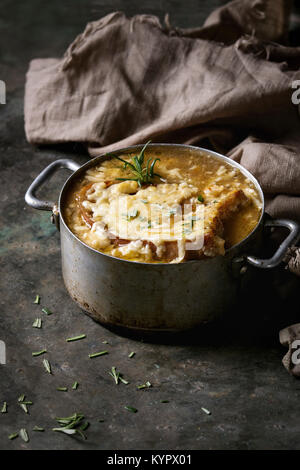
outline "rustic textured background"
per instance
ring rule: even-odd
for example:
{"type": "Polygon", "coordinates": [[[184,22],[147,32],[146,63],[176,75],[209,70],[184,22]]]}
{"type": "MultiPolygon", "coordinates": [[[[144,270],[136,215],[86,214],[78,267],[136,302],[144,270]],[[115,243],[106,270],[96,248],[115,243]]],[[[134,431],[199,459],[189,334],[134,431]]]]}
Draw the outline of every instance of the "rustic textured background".
{"type": "MultiPolygon", "coordinates": [[[[74,37],[84,29],[86,23],[115,10],[124,10],[127,14],[150,13],[162,17],[168,11],[173,24],[183,27],[198,26],[214,8],[226,2],[219,1],[139,0],[53,0],[49,2],[38,0],[2,0],[0,6],[0,78],[7,84],[7,104],[0,106],[1,266],[0,271],[0,339],[7,343],[7,365],[0,365],[0,402],[8,401],[8,414],[0,414],[0,449],[299,449],[299,382],[289,376],[280,363],[284,350],[278,343],[278,329],[298,319],[298,310],[295,306],[295,277],[276,270],[272,273],[257,273],[257,282],[247,297],[224,323],[184,338],[162,339],[155,344],[126,338],[106,330],[84,315],[68,296],[64,288],[60,268],[59,235],[49,221],[49,213],[35,211],[25,206],[24,193],[37,173],[55,158],[67,154],[58,149],[33,149],[25,140],[23,125],[23,98],[25,75],[30,59],[37,57],[55,57],[61,55],[74,37]],[[80,410],[91,423],[86,442],[51,432],[56,415],[66,416],[80,410]],[[31,352],[45,348],[49,351],[48,358],[53,366],[53,376],[48,375],[42,367],[42,357],[32,358],[31,352]],[[131,384],[115,386],[107,371],[116,365],[131,384]],[[10,442],[7,435],[26,426],[31,440],[27,445],[19,438],[10,442]],[[28,416],[17,406],[17,397],[23,393],[34,403],[28,416]],[[65,393],[56,391],[57,386],[69,386],[76,380],[80,383],[79,390],[65,393]],[[91,351],[109,349],[109,355],[91,360],[87,356],[91,351]],[[67,345],[65,338],[82,333],[87,334],[87,339],[67,345]],[[38,315],[44,319],[43,330],[32,329],[31,324],[38,315]],[[136,391],[135,385],[150,380],[154,387],[144,391],[136,391]],[[55,312],[49,318],[40,313],[42,305],[55,312]],[[135,415],[124,410],[124,405],[132,405],[140,410],[135,415]],[[45,433],[32,433],[34,425],[45,426],[45,433]],[[41,306],[32,304],[36,293],[41,295],[41,306]],[[209,417],[201,411],[201,405],[213,412],[209,417]],[[129,351],[136,351],[135,358],[127,359],[129,351]],[[161,403],[165,398],[170,403],[161,403]]],[[[55,197],[66,176],[64,172],[54,177],[46,196],[55,197]]],[[[299,23],[295,8],[291,38],[297,44],[299,23]]],[[[74,146],[67,152],[73,152],[77,161],[85,161],[86,157],[74,146]]]]}

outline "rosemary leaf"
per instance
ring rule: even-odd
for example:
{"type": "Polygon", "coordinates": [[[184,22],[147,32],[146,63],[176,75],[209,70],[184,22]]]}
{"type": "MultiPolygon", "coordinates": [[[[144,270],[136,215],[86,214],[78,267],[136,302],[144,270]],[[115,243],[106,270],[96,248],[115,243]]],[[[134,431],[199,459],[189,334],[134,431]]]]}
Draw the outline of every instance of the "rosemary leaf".
{"type": "Polygon", "coordinates": [[[66,339],[67,342],[71,342],[79,340],[86,338],[86,335],[84,334],[77,336],[66,339]]]}
{"type": "Polygon", "coordinates": [[[60,427],[62,428],[53,428],[52,431],[61,432],[62,432],[68,435],[73,435],[77,433],[76,429],[72,429],[66,428],[60,427]]]}
{"type": "Polygon", "coordinates": [[[46,371],[50,374],[52,374],[50,362],[46,359],[43,360],[43,364],[44,366],[46,371]]]}
{"type": "Polygon", "coordinates": [[[89,353],[89,358],[93,358],[108,354],[108,351],[101,351],[96,353],[90,354],[89,353]]]}
{"type": "Polygon", "coordinates": [[[212,414],[211,413],[209,410],[203,407],[201,407],[201,410],[208,415],[212,414]]]}
{"type": "Polygon", "coordinates": [[[50,314],[54,313],[47,308],[45,306],[42,310],[42,312],[46,314],[47,315],[52,315],[50,314]]]}
{"type": "Polygon", "coordinates": [[[58,386],[57,391],[67,392],[68,390],[68,388],[66,387],[59,387],[58,386]]]}
{"type": "Polygon", "coordinates": [[[197,199],[198,199],[199,202],[203,203],[204,201],[204,197],[201,195],[199,195],[197,199]]]}
{"type": "Polygon", "coordinates": [[[41,318],[36,318],[32,325],[32,327],[37,328],[41,328],[42,326],[42,322],[41,318]]]}
{"type": "Polygon", "coordinates": [[[1,409],[1,413],[7,413],[7,402],[3,402],[2,408],[1,409]]]}
{"type": "Polygon", "coordinates": [[[136,408],[129,406],[124,406],[124,408],[128,411],[133,412],[131,413],[136,413],[138,410],[136,408]]]}
{"type": "Polygon", "coordinates": [[[133,350],[128,356],[128,358],[132,358],[135,354],[135,353],[133,350]]]}
{"type": "Polygon", "coordinates": [[[48,350],[44,349],[43,350],[35,352],[32,352],[32,356],[35,357],[39,356],[45,353],[47,353],[47,351],[48,350]]]}
{"type": "Polygon", "coordinates": [[[40,304],[40,296],[37,294],[33,303],[36,304],[40,304]]]}
{"type": "Polygon", "coordinates": [[[150,388],[152,386],[150,382],[148,380],[146,383],[141,385],[137,386],[137,390],[138,389],[150,388]]]}
{"type": "Polygon", "coordinates": [[[38,426],[34,426],[33,431],[42,432],[46,431],[45,430],[44,428],[38,426]]]}
{"type": "Polygon", "coordinates": [[[12,440],[18,437],[20,435],[18,434],[20,433],[16,432],[11,434],[8,436],[8,439],[12,440]]]}
{"type": "Polygon", "coordinates": [[[119,378],[120,374],[116,372],[116,368],[114,367],[112,367],[111,372],[108,373],[113,377],[113,378],[116,384],[118,385],[119,381],[119,378]]]}
{"type": "Polygon", "coordinates": [[[26,429],[25,428],[21,428],[19,434],[20,436],[26,443],[29,442],[29,437],[26,429]]]}
{"type": "Polygon", "coordinates": [[[87,422],[85,422],[80,426],[80,430],[83,431],[84,431],[89,427],[90,423],[86,421],[87,422]]]}
{"type": "Polygon", "coordinates": [[[23,402],[25,399],[25,395],[23,394],[19,396],[18,401],[19,402],[23,402]]]}
{"type": "Polygon", "coordinates": [[[24,403],[20,403],[20,407],[23,409],[26,414],[28,414],[28,409],[26,404],[24,403]]]}
{"type": "Polygon", "coordinates": [[[120,375],[119,376],[119,380],[126,385],[130,383],[130,382],[126,380],[120,375]]]}
{"type": "Polygon", "coordinates": [[[72,389],[75,390],[77,389],[79,384],[77,383],[79,382],[75,381],[72,386],[72,389]]]}

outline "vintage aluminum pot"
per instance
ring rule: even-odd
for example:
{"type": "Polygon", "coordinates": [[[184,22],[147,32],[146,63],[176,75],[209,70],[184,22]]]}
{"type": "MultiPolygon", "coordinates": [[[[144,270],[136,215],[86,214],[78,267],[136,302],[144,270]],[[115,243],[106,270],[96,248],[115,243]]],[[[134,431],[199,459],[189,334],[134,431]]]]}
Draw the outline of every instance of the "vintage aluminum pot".
{"type": "MultiPolygon", "coordinates": [[[[53,162],[38,175],[29,188],[25,197],[27,204],[36,209],[52,211],[52,219],[60,231],[61,243],[62,269],[65,285],[70,295],[91,317],[105,325],[141,330],[162,331],[179,331],[186,330],[218,318],[235,304],[243,265],[248,264],[261,268],[271,269],[281,262],[289,246],[297,242],[300,236],[300,227],[298,223],[285,219],[266,220],[264,216],[264,197],[260,186],[255,178],[244,168],[237,163],[222,155],[202,148],[175,144],[150,144],[151,149],[156,152],[167,150],[180,151],[183,159],[186,154],[205,152],[237,168],[253,182],[259,193],[262,201],[262,213],[256,228],[243,241],[226,251],[225,255],[209,259],[188,261],[178,264],[152,264],[127,261],[104,254],[86,245],[73,234],[66,224],[63,213],[67,193],[74,180],[81,176],[89,168],[99,163],[104,159],[111,158],[112,154],[96,157],[82,166],[69,159],[61,159],[53,162]],[[62,188],[59,198],[58,204],[38,199],[35,194],[38,188],[59,168],[67,168],[73,172],[62,188]],[[261,244],[263,226],[274,227],[286,227],[290,232],[270,259],[261,259],[255,256],[261,244]]],[[[113,153],[117,155],[141,151],[141,146],[132,146],[113,153]]]]}

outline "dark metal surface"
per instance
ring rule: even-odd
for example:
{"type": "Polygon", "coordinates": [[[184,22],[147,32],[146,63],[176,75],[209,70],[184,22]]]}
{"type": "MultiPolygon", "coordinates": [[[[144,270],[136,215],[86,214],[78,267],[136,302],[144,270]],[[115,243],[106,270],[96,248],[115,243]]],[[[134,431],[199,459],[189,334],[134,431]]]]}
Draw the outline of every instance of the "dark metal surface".
{"type": "MultiPolygon", "coordinates": [[[[81,0],[44,2],[36,0],[21,1],[3,0],[0,6],[0,79],[5,80],[8,92],[6,105],[0,105],[1,207],[1,250],[0,281],[1,286],[0,337],[7,345],[7,365],[0,365],[0,401],[8,402],[8,413],[0,415],[0,449],[160,449],[299,449],[299,383],[288,375],[280,363],[284,350],[278,344],[278,329],[299,320],[299,280],[279,269],[267,273],[258,271],[255,284],[227,320],[185,337],[166,337],[156,344],[129,339],[105,329],[84,314],[69,297],[63,285],[60,262],[59,235],[46,212],[38,213],[25,206],[24,195],[28,186],[41,169],[56,159],[71,156],[56,150],[34,149],[26,143],[23,127],[23,89],[26,69],[31,58],[58,56],[87,23],[115,9],[125,10],[129,14],[143,12],[159,14],[169,11],[173,22],[182,26],[193,26],[203,21],[206,16],[219,2],[189,1],[185,2],[156,0],[141,2],[81,0]],[[91,423],[85,442],[52,431],[55,416],[66,416],[80,410],[91,423]],[[53,370],[53,377],[46,373],[42,365],[42,357],[32,358],[31,353],[46,347],[53,370]],[[115,365],[131,383],[116,386],[107,372],[115,365]],[[7,435],[23,427],[27,428],[31,440],[27,445],[19,438],[10,442],[7,435]],[[34,402],[27,416],[17,404],[17,397],[23,393],[34,402]],[[80,384],[78,391],[56,392],[58,386],[70,386],[76,379],[80,384]],[[82,333],[87,335],[86,340],[67,344],[65,338],[82,333]],[[88,358],[89,353],[105,349],[109,351],[108,355],[93,359],[88,358]],[[33,321],[38,315],[44,319],[42,330],[31,328],[33,321]],[[137,391],[135,386],[148,380],[154,385],[151,389],[137,391]],[[49,307],[54,313],[48,317],[40,312],[43,305],[49,307]],[[137,414],[127,412],[123,405],[130,405],[139,409],[137,414]],[[45,426],[45,433],[33,433],[34,425],[45,426]],[[41,305],[33,305],[36,293],[41,295],[41,305]],[[201,411],[201,405],[213,412],[209,417],[201,411]],[[127,358],[131,350],[137,353],[132,359],[127,358]],[[161,403],[166,398],[170,403],[161,403]]],[[[57,189],[68,175],[56,175],[44,196],[51,201],[57,199],[57,189]]],[[[75,159],[82,163],[86,159],[78,155],[75,159]]],[[[78,146],[71,149],[78,154],[78,146]]]]}

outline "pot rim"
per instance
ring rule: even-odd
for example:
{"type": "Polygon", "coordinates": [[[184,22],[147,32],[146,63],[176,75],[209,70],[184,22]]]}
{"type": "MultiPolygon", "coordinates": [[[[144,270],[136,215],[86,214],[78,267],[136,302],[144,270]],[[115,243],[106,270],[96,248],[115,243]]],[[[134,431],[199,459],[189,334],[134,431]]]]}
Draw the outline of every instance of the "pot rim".
{"type": "MultiPolygon", "coordinates": [[[[123,148],[114,151],[99,155],[89,160],[69,176],[62,188],[59,197],[58,204],[60,219],[67,231],[80,243],[87,248],[100,255],[105,256],[114,260],[129,263],[134,263],[135,265],[160,266],[175,266],[179,264],[194,263],[202,261],[206,261],[206,259],[187,260],[180,263],[150,263],[128,260],[110,255],[97,250],[86,244],[75,235],[68,226],[64,219],[61,208],[62,204],[62,200],[72,181],[76,179],[80,174],[96,164],[95,160],[105,160],[113,157],[113,155],[118,155],[124,153],[130,153],[136,150],[140,150],[144,144],[138,144],[136,145],[123,148]]],[[[262,205],[260,217],[254,229],[242,240],[225,251],[224,256],[222,258],[229,254],[245,245],[249,240],[258,230],[262,222],[265,211],[265,202],[262,189],[256,178],[245,168],[237,162],[217,152],[201,147],[184,144],[160,143],[150,143],[147,147],[168,147],[185,148],[197,151],[205,152],[226,162],[233,167],[237,168],[248,178],[253,182],[260,196],[262,205]]]]}

